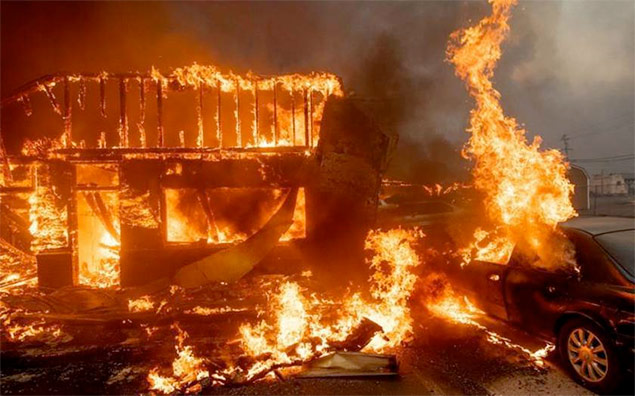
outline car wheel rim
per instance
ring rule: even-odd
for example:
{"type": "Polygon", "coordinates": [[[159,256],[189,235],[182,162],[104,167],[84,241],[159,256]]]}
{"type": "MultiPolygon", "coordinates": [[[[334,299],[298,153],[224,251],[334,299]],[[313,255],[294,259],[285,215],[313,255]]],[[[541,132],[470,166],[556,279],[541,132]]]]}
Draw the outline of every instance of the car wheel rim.
{"type": "Polygon", "coordinates": [[[567,344],[568,357],[571,364],[577,373],[585,380],[589,382],[598,382],[604,379],[608,371],[608,358],[605,347],[597,335],[585,328],[577,328],[570,333],[567,344]]]}

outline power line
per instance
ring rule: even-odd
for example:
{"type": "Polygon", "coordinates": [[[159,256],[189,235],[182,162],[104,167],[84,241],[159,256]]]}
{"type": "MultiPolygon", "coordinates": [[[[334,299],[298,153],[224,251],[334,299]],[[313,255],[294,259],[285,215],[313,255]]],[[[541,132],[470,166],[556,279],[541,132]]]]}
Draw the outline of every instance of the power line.
{"type": "Polygon", "coordinates": [[[566,132],[571,134],[571,138],[576,138],[584,136],[589,136],[593,134],[602,133],[602,131],[596,131],[599,129],[603,130],[610,129],[628,125],[633,125],[629,122],[633,119],[632,111],[627,113],[619,114],[606,120],[610,122],[609,126],[603,125],[596,123],[593,125],[587,125],[582,128],[573,129],[566,132]],[[625,120],[628,123],[624,123],[625,120]]]}
{"type": "Polygon", "coordinates": [[[571,150],[569,146],[569,137],[566,135],[568,134],[563,134],[561,140],[563,141],[564,145],[565,156],[568,158],[569,158],[569,153],[571,150]]]}
{"type": "Polygon", "coordinates": [[[571,162],[611,162],[635,159],[635,154],[625,154],[621,155],[605,157],[589,158],[583,159],[571,159],[571,162]]]}

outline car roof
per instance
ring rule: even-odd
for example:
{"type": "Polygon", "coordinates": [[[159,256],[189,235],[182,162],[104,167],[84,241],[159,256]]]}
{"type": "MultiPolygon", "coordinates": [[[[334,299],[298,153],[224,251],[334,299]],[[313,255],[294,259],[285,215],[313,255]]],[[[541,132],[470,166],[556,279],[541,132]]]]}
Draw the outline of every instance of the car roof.
{"type": "Polygon", "coordinates": [[[565,222],[560,226],[578,229],[586,232],[592,235],[596,235],[623,230],[630,230],[635,229],[635,218],[602,216],[591,216],[587,217],[577,217],[565,222]]]}

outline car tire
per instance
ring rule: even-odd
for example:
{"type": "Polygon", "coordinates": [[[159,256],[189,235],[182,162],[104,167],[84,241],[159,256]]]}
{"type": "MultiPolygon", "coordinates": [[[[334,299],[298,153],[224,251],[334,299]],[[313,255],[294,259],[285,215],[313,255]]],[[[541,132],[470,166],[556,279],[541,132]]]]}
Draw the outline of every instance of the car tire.
{"type": "Polygon", "coordinates": [[[561,328],[558,335],[558,347],[562,363],[573,378],[579,383],[588,389],[600,394],[611,394],[620,384],[623,370],[619,361],[617,352],[612,340],[604,329],[587,319],[577,318],[566,322],[561,328]]]}

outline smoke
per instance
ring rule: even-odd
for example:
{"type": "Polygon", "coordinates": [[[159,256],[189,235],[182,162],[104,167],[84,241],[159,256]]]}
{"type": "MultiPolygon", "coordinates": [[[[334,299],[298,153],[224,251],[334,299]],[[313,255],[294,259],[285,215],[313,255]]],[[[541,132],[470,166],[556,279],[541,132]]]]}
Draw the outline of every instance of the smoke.
{"type": "MultiPolygon", "coordinates": [[[[588,159],[634,153],[635,149],[635,89],[635,6],[632,2],[602,1],[564,2],[535,2],[517,7],[512,13],[510,42],[503,48],[504,53],[500,63],[496,84],[503,96],[503,103],[507,111],[525,125],[530,135],[541,135],[547,147],[563,148],[562,136],[566,134],[570,139],[570,160],[588,159]]],[[[635,163],[631,160],[599,163],[583,161],[577,162],[592,174],[603,168],[610,171],[634,172],[635,163]]]]}
{"type": "MultiPolygon", "coordinates": [[[[48,73],[59,71],[147,71],[152,65],[164,70],[195,62],[211,63],[240,72],[250,70],[262,74],[326,70],[342,76],[346,89],[353,92],[361,107],[370,109],[378,124],[400,136],[400,142],[388,175],[427,183],[463,177],[467,164],[457,154],[466,137],[465,128],[472,103],[450,65],[444,62],[446,42],[451,32],[487,14],[487,2],[334,2],[3,2],[1,20],[1,89],[3,98],[21,84],[48,73]]],[[[495,86],[501,91],[506,111],[525,123],[530,134],[542,134],[548,147],[562,147],[561,135],[587,135],[571,140],[573,159],[634,153],[634,38],[633,3],[620,1],[586,2],[530,2],[516,7],[511,22],[511,34],[496,74],[495,86]]],[[[620,169],[631,163],[610,163],[608,169],[620,169]]],[[[12,145],[13,136],[5,136],[5,144],[12,145]]],[[[3,114],[2,129],[7,131],[3,114]]]]}

